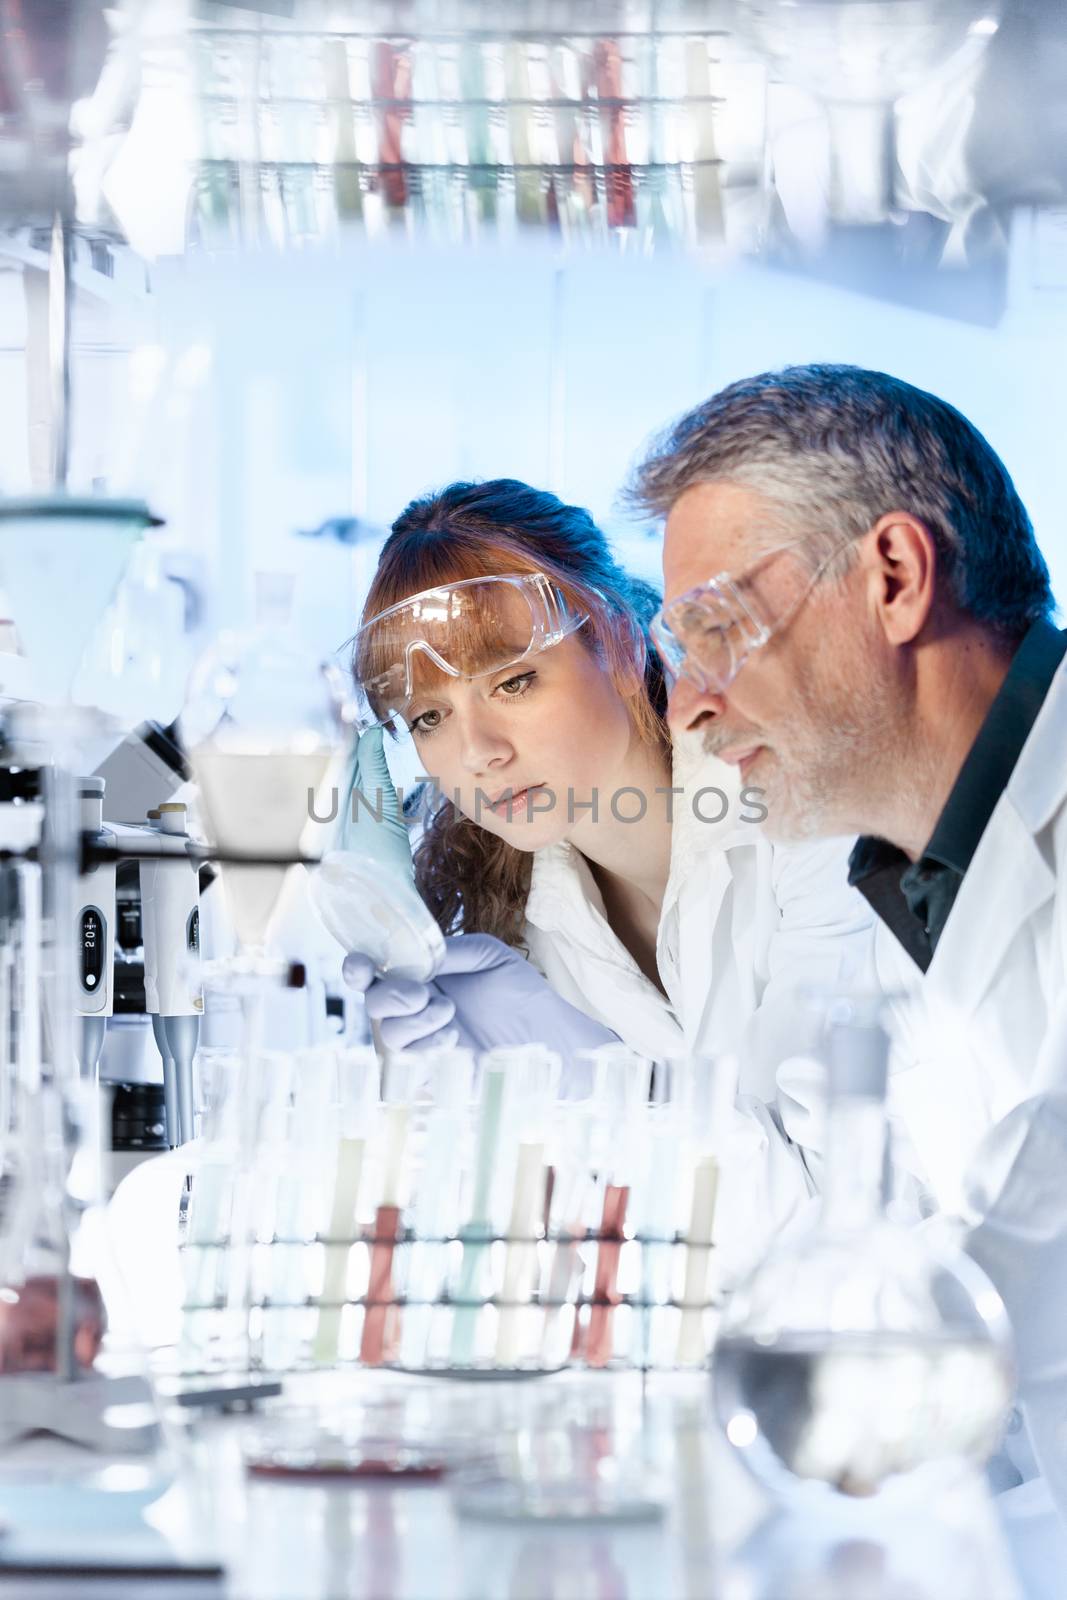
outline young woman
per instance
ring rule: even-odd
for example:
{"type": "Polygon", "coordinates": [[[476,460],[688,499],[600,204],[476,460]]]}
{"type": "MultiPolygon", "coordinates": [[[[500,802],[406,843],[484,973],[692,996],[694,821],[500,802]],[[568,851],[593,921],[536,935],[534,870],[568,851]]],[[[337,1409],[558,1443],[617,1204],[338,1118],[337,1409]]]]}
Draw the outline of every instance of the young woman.
{"type": "MultiPolygon", "coordinates": [[[[658,602],[653,588],[622,571],[589,513],[515,480],[457,484],[412,503],[396,521],[381,554],[354,646],[354,669],[372,715],[388,728],[403,720],[434,789],[414,858],[415,883],[447,935],[488,935],[511,949],[524,996],[541,973],[554,995],[646,1057],[730,1053],[738,1057],[746,1096],[748,1157],[779,1138],[776,1068],[814,1039],[819,1020],[804,991],[846,983],[870,955],[870,916],[860,897],[847,887],[841,845],[773,847],[761,836],[758,795],[740,793],[734,770],[697,752],[672,750],[663,719],[666,686],[647,631],[658,602]]],[[[493,1010],[515,1028],[515,1008],[496,1004],[482,959],[424,988],[378,979],[367,996],[391,1048],[438,1042],[458,1023],[479,1043],[492,1043],[493,1010]]],[[[764,1182],[798,1194],[794,1177],[771,1163],[764,1182]]]]}

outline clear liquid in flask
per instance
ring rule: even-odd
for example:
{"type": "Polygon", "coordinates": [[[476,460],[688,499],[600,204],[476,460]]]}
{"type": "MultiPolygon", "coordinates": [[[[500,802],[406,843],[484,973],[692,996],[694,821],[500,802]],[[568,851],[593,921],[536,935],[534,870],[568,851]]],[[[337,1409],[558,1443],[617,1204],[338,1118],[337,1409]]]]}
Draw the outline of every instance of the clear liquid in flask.
{"type": "Polygon", "coordinates": [[[1011,1392],[1009,1371],[1002,1352],[988,1340],[881,1333],[802,1333],[797,1330],[769,1342],[729,1335],[718,1342],[715,1354],[715,1401],[728,1438],[749,1458],[754,1471],[767,1482],[781,1476],[822,1483],[849,1496],[876,1494],[890,1479],[933,1463],[959,1459],[983,1462],[996,1445],[1011,1392]]]}

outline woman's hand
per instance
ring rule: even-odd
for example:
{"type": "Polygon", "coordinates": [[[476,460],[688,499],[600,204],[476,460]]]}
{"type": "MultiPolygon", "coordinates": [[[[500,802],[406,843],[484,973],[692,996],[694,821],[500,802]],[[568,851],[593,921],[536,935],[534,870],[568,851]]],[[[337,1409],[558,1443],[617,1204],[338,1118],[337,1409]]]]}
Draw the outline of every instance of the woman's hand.
{"type": "Polygon", "coordinates": [[[372,963],[364,956],[350,953],[343,966],[346,982],[365,993],[368,1016],[379,1024],[383,1044],[391,1051],[459,1046],[475,1050],[540,1043],[566,1057],[577,1051],[620,1042],[616,1035],[561,998],[522,955],[487,934],[449,936],[443,963],[429,984],[391,976],[375,977],[372,963]]]}
{"type": "Polygon", "coordinates": [[[362,854],[382,862],[410,881],[414,873],[408,832],[384,754],[383,729],[377,725],[358,737],[350,768],[350,774],[339,815],[336,848],[362,854]]]}

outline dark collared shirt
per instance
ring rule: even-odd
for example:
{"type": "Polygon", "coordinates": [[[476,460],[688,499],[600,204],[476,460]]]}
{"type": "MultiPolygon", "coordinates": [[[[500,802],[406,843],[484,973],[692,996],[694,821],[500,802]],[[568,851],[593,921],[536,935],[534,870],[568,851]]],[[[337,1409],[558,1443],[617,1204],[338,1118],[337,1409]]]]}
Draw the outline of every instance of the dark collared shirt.
{"type": "Polygon", "coordinates": [[[923,971],[928,968],[978,843],[1008,782],[1067,649],[1067,637],[1046,620],[1035,621],[1023,639],[960,772],[922,857],[913,864],[901,849],[877,837],[861,837],[850,857],[849,882],[855,885],[923,971]]]}

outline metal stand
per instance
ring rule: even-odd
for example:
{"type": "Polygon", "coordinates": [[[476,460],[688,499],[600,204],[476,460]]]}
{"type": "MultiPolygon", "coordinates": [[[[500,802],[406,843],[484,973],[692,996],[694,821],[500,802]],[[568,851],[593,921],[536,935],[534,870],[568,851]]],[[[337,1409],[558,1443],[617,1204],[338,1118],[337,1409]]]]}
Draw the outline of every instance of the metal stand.
{"type": "Polygon", "coordinates": [[[160,1433],[152,1392],[146,1380],[136,1374],[110,1377],[93,1374],[66,1380],[54,1373],[7,1374],[0,1379],[0,1448],[5,1448],[21,1438],[43,1431],[104,1454],[148,1454],[160,1446],[160,1433]]]}

